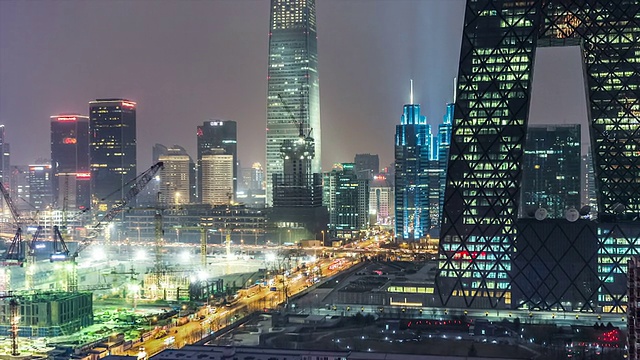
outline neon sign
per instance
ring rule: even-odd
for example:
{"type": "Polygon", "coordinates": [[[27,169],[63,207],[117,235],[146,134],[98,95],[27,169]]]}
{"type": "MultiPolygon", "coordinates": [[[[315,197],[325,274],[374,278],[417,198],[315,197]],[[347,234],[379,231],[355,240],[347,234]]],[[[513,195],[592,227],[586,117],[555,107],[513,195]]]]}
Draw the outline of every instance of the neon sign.
{"type": "Polygon", "coordinates": [[[70,137],[65,137],[63,140],[63,144],[76,144],[78,139],[70,137]]]}

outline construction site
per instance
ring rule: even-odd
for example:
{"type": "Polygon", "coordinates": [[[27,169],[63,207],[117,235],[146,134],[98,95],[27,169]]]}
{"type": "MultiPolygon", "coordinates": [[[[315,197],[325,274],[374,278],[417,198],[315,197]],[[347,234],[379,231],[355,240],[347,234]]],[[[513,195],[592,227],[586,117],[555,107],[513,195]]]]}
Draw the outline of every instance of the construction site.
{"type": "Polygon", "coordinates": [[[204,305],[221,306],[233,299],[235,294],[256,284],[267,284],[266,253],[274,250],[258,244],[258,235],[264,235],[264,217],[240,209],[249,216],[239,216],[237,209],[215,209],[204,214],[199,209],[191,218],[183,211],[178,220],[165,221],[166,217],[176,216],[177,210],[164,207],[135,208],[135,198],[154,177],[162,165],[161,161],[145,171],[128,184],[126,194],[113,208],[98,216],[87,211],[69,212],[65,208],[45,214],[18,211],[5,187],[0,182],[0,189],[11,218],[3,223],[4,251],[1,258],[0,281],[0,354],[24,357],[48,357],[62,345],[77,349],[115,335],[128,339],[138,338],[150,328],[168,324],[177,319],[196,312],[204,305]],[[186,235],[199,234],[197,241],[166,241],[166,232],[186,235]]]}

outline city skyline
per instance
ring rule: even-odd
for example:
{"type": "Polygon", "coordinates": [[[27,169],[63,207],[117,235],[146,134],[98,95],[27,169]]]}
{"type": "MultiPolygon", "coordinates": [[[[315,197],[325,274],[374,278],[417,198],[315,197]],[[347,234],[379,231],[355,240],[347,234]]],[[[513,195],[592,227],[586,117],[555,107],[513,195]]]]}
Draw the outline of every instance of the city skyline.
{"type": "MultiPolygon", "coordinates": [[[[0,5],[0,101],[0,123],[6,124],[7,140],[30,138],[36,142],[13,141],[12,163],[28,163],[48,155],[47,119],[51,113],[76,113],[88,115],[87,100],[106,97],[125,97],[137,102],[139,127],[138,144],[138,160],[143,167],[151,162],[151,150],[154,143],[181,144],[194,157],[196,153],[195,126],[212,118],[238,121],[239,160],[243,163],[264,162],[266,73],[268,57],[268,3],[259,1],[195,3],[180,7],[177,2],[166,2],[150,8],[134,2],[120,4],[119,27],[115,28],[105,21],[118,13],[113,7],[99,3],[25,3],[4,0],[0,5]],[[241,15],[251,18],[240,25],[231,20],[241,15]],[[222,35],[222,30],[234,33],[235,43],[222,35]],[[115,57],[110,53],[128,51],[128,57],[115,57]],[[21,36],[28,29],[30,40],[25,42],[21,36]],[[84,13],[93,13],[90,23],[85,18],[84,13]],[[210,21],[207,12],[221,21],[210,21]],[[209,45],[227,51],[211,51],[209,45]],[[74,23],[87,31],[77,32],[74,23]]],[[[452,99],[453,78],[456,74],[464,6],[463,0],[377,1],[375,6],[366,6],[367,1],[324,1],[318,5],[319,53],[319,71],[321,75],[321,112],[325,142],[323,149],[323,171],[329,171],[333,163],[349,161],[356,153],[380,154],[381,167],[387,167],[393,160],[393,133],[399,107],[407,101],[406,81],[412,77],[415,83],[416,101],[421,104],[429,125],[438,124],[452,99]],[[411,57],[396,57],[395,53],[414,53],[411,57]]],[[[558,65],[569,57],[557,52],[547,63],[558,65]]],[[[566,110],[557,119],[571,122],[571,110],[566,110]]],[[[568,84],[564,93],[576,90],[568,84]]],[[[547,77],[557,78],[557,73],[547,77]]]]}

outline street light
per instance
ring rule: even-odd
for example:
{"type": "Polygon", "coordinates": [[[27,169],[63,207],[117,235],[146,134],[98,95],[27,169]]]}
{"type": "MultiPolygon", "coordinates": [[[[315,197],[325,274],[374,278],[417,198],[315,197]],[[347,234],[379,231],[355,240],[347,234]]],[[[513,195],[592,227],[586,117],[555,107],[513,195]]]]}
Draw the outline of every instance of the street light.
{"type": "Polygon", "coordinates": [[[323,230],[321,231],[322,237],[322,246],[324,246],[325,242],[325,231],[323,230]]]}
{"type": "Polygon", "coordinates": [[[292,237],[291,232],[291,231],[292,230],[288,229],[289,239],[289,243],[293,242],[292,241],[291,235],[292,237]]]}

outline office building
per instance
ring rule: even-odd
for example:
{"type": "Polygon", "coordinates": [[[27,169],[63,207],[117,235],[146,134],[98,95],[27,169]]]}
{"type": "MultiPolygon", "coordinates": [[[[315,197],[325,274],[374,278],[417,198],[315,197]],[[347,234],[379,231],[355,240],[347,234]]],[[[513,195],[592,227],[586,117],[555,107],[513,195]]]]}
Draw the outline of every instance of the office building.
{"type": "Polygon", "coordinates": [[[360,178],[365,179],[372,180],[379,172],[379,158],[377,154],[356,154],[354,160],[356,172],[360,178]]]}
{"type": "Polygon", "coordinates": [[[437,226],[441,226],[445,196],[446,185],[449,156],[449,149],[451,141],[451,133],[454,116],[455,103],[448,103],[446,107],[446,112],[443,118],[443,123],[438,126],[438,148],[437,146],[438,152],[437,156],[438,162],[438,167],[440,170],[440,201],[438,212],[438,218],[439,220],[437,226]]]}
{"type": "MultiPolygon", "coordinates": [[[[634,0],[618,0],[571,1],[467,0],[457,88],[455,117],[452,132],[440,246],[440,262],[435,284],[444,306],[494,308],[512,308],[512,282],[509,277],[514,243],[518,235],[515,225],[518,216],[523,156],[530,104],[533,66],[537,47],[580,45],[586,81],[595,172],[599,193],[598,203],[600,227],[598,231],[599,244],[613,243],[615,252],[599,247],[600,285],[599,301],[603,311],[623,311],[626,291],[626,269],[628,257],[638,253],[638,222],[633,220],[640,211],[640,184],[636,181],[640,168],[640,160],[635,151],[640,148],[638,104],[640,93],[628,85],[640,83],[640,64],[636,38],[640,37],[637,15],[640,11],[640,3],[634,0]],[[460,254],[477,254],[470,259],[460,254]]],[[[577,86],[576,93],[582,93],[586,90],[577,86]]]]}
{"type": "Polygon", "coordinates": [[[195,164],[184,148],[176,145],[167,149],[166,154],[160,155],[158,159],[165,164],[159,173],[160,178],[159,189],[159,200],[161,204],[169,206],[176,206],[190,203],[193,199],[192,186],[195,181],[195,164]]]}
{"type": "Polygon", "coordinates": [[[90,102],[90,151],[92,196],[94,207],[98,212],[106,212],[125,196],[128,189],[126,185],[137,176],[136,149],[136,103],[125,99],[108,98],[110,99],[98,99],[90,102]]]}
{"type": "Polygon", "coordinates": [[[393,224],[394,212],[394,188],[385,174],[377,174],[370,183],[369,190],[369,206],[370,224],[376,226],[389,227],[393,224]]]}
{"type": "Polygon", "coordinates": [[[91,205],[91,193],[89,147],[89,117],[75,114],[63,114],[50,116],[51,122],[51,163],[53,176],[52,181],[55,207],[64,210],[81,210],[88,209],[91,205]]]}
{"type": "Polygon", "coordinates": [[[403,114],[401,118],[401,125],[396,125],[395,148],[395,213],[396,219],[395,230],[396,241],[418,241],[427,235],[431,226],[430,219],[429,188],[429,171],[430,162],[429,158],[431,147],[431,131],[425,116],[420,115],[420,105],[413,103],[413,87],[411,93],[410,103],[404,106],[403,114]]]}
{"type": "Polygon", "coordinates": [[[233,155],[229,154],[223,149],[213,149],[202,156],[200,172],[202,176],[202,195],[201,199],[203,204],[209,204],[214,206],[231,204],[233,201],[233,170],[234,168],[233,155]]]}
{"type": "Polygon", "coordinates": [[[266,158],[267,206],[273,206],[273,174],[283,174],[284,164],[280,154],[282,144],[286,140],[297,141],[300,127],[304,134],[315,139],[315,156],[312,161],[311,173],[321,173],[321,136],[318,67],[315,0],[271,0],[270,17],[268,74],[266,158]]]}
{"type": "Polygon", "coordinates": [[[29,165],[29,173],[28,178],[29,186],[30,202],[34,209],[39,211],[52,208],[53,202],[53,193],[52,172],[52,168],[50,164],[37,164],[33,165],[29,165]]]}
{"type": "Polygon", "coordinates": [[[322,200],[322,186],[321,175],[317,173],[312,173],[312,165],[315,154],[315,146],[313,138],[300,134],[298,138],[294,140],[284,140],[281,147],[281,155],[283,166],[283,172],[280,174],[273,174],[272,185],[273,183],[273,207],[316,207],[321,206],[322,200]]]}
{"type": "Polygon", "coordinates": [[[361,231],[366,230],[369,224],[369,179],[359,179],[354,163],[344,163],[340,164],[336,164],[329,175],[328,192],[329,190],[329,233],[331,236],[343,239],[349,239],[358,238],[361,231]]]}
{"type": "Polygon", "coordinates": [[[580,195],[581,147],[580,140],[581,134],[580,125],[536,125],[528,127],[526,138],[523,161],[520,217],[527,216],[527,212],[533,214],[539,208],[544,208],[547,212],[549,218],[564,218],[567,209],[581,209],[580,195]]]}
{"type": "MultiPolygon", "coordinates": [[[[237,185],[238,173],[237,136],[237,122],[228,120],[214,120],[203,122],[203,126],[197,126],[197,158],[198,174],[197,178],[198,190],[198,197],[202,199],[203,180],[204,176],[201,170],[203,156],[214,150],[219,154],[219,149],[224,150],[224,154],[232,156],[233,162],[233,173],[232,171],[233,181],[232,195],[235,200],[235,194],[238,189],[237,185]]],[[[202,200],[201,203],[207,203],[202,200]]]]}

